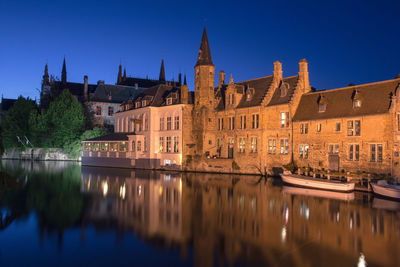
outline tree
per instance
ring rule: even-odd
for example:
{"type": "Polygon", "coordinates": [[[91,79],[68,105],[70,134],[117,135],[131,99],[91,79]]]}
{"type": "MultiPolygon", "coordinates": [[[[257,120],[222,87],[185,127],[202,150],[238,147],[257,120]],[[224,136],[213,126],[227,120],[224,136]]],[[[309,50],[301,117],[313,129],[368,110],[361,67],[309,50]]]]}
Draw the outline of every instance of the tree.
{"type": "Polygon", "coordinates": [[[24,146],[18,141],[18,137],[21,138],[21,142],[25,141],[24,135],[30,138],[31,134],[29,123],[30,113],[36,109],[35,101],[22,97],[21,95],[11,108],[5,114],[3,118],[2,127],[2,137],[3,145],[5,149],[14,148],[24,148],[24,146]]]}

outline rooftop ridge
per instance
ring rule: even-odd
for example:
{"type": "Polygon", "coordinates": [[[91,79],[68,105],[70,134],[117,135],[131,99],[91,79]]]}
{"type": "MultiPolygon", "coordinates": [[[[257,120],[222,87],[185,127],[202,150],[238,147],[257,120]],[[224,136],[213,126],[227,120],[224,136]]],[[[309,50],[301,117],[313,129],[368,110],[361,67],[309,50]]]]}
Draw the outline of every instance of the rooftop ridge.
{"type": "Polygon", "coordinates": [[[329,89],[321,90],[313,92],[310,92],[306,94],[308,95],[322,93],[327,93],[342,90],[354,88],[366,87],[367,86],[376,85],[380,84],[389,83],[394,81],[397,80],[400,82],[400,78],[394,78],[396,79],[392,79],[383,81],[367,83],[359,85],[348,86],[344,87],[329,89]]]}
{"type": "Polygon", "coordinates": [[[269,75],[267,76],[261,77],[248,80],[237,82],[234,84],[245,83],[250,81],[259,80],[260,79],[272,77],[274,75],[269,75]]]}

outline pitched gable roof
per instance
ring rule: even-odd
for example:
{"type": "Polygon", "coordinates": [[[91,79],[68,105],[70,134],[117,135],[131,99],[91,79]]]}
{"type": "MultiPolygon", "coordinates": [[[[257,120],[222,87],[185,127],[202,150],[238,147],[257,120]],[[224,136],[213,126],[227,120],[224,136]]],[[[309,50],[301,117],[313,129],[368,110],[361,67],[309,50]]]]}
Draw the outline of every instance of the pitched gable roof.
{"type": "Polygon", "coordinates": [[[249,88],[253,88],[254,90],[254,95],[249,99],[248,100],[246,94],[244,94],[236,108],[245,108],[250,107],[257,106],[261,105],[265,95],[267,92],[273,80],[273,76],[272,75],[270,76],[264,77],[237,83],[235,84],[243,86],[246,88],[246,93],[249,88]]]}
{"type": "Polygon", "coordinates": [[[314,92],[303,95],[293,119],[295,121],[313,120],[346,117],[361,116],[379,114],[388,112],[391,104],[391,95],[393,95],[400,84],[400,78],[374,83],[352,86],[343,88],[314,92]],[[360,108],[353,108],[353,96],[356,90],[362,102],[360,108]],[[326,104],[326,108],[324,112],[319,112],[318,101],[322,96],[326,104]]]}
{"type": "Polygon", "coordinates": [[[115,85],[101,84],[97,86],[96,90],[92,96],[90,97],[90,101],[102,102],[115,103],[121,103],[124,101],[135,98],[143,89],[144,88],[140,88],[136,89],[135,87],[127,86],[115,85]]]}
{"type": "Polygon", "coordinates": [[[285,95],[283,96],[282,97],[280,87],[277,88],[274,93],[270,101],[267,105],[267,106],[271,106],[285,104],[289,103],[293,95],[299,79],[298,75],[295,76],[287,77],[282,80],[281,86],[286,86],[287,91],[285,95]]]}

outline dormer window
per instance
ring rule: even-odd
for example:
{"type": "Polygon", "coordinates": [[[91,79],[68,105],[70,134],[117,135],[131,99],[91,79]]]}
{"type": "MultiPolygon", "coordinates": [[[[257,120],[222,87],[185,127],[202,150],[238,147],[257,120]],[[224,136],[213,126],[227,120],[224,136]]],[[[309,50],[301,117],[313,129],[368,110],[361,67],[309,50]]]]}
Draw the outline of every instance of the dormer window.
{"type": "Polygon", "coordinates": [[[326,107],[327,103],[326,98],[324,96],[320,96],[318,100],[318,112],[324,112],[326,111],[326,107]]]}
{"type": "Polygon", "coordinates": [[[166,99],[166,105],[172,105],[172,98],[170,97],[166,99]]]}
{"type": "Polygon", "coordinates": [[[230,105],[234,105],[235,103],[235,95],[233,94],[229,94],[228,97],[228,102],[230,105]]]}
{"type": "Polygon", "coordinates": [[[248,100],[249,102],[254,94],[254,88],[250,88],[247,90],[246,98],[247,102],[248,100]]]}
{"type": "Polygon", "coordinates": [[[146,103],[147,101],[146,100],[142,100],[142,106],[144,107],[148,104],[146,103]]]}
{"type": "Polygon", "coordinates": [[[285,97],[287,95],[288,89],[288,84],[284,82],[282,82],[279,89],[280,89],[280,95],[281,97],[285,97]]]}
{"type": "Polygon", "coordinates": [[[361,100],[359,99],[355,99],[353,102],[353,107],[356,108],[360,108],[361,106],[361,100]]]}
{"type": "Polygon", "coordinates": [[[135,108],[140,108],[140,106],[141,102],[139,101],[138,100],[135,104],[135,108]]]}

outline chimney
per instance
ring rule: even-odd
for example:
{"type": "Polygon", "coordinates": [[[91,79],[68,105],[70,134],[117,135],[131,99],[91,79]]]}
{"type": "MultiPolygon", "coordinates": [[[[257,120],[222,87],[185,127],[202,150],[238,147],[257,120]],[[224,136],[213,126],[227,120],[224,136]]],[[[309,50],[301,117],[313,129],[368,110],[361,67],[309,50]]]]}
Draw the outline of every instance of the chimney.
{"type": "Polygon", "coordinates": [[[86,74],[84,77],[84,90],[83,95],[85,103],[87,100],[88,102],[88,77],[86,74]]]}
{"type": "Polygon", "coordinates": [[[282,79],[282,66],[281,62],[277,61],[275,61],[274,64],[274,71],[273,75],[276,80],[276,81],[280,82],[282,79]]]}
{"type": "Polygon", "coordinates": [[[178,78],[178,84],[179,86],[182,85],[182,75],[183,74],[179,73],[178,78]]]}
{"type": "Polygon", "coordinates": [[[309,92],[311,90],[309,82],[308,64],[306,60],[307,59],[301,59],[299,63],[299,73],[298,73],[301,86],[302,84],[303,89],[305,92],[309,92]]]}
{"type": "Polygon", "coordinates": [[[181,103],[184,104],[188,104],[188,87],[185,83],[185,85],[182,85],[181,88],[181,103]]]}
{"type": "Polygon", "coordinates": [[[97,85],[99,86],[100,85],[104,85],[105,81],[104,83],[104,80],[98,80],[97,85]]]}
{"type": "Polygon", "coordinates": [[[222,69],[219,73],[219,82],[218,86],[220,87],[225,84],[225,73],[222,69]]]}

